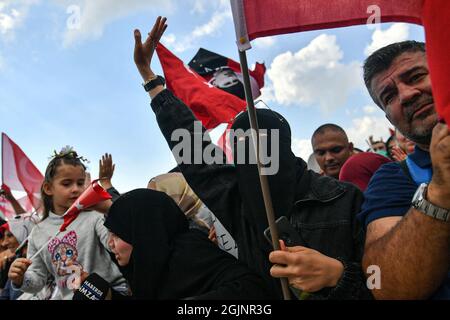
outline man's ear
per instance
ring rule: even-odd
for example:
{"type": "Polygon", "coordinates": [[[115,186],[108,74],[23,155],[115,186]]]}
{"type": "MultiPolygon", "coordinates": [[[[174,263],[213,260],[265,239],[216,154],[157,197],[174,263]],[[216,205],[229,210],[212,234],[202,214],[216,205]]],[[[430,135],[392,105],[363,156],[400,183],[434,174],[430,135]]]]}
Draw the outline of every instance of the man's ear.
{"type": "Polygon", "coordinates": [[[49,196],[53,196],[53,193],[51,185],[49,182],[44,182],[43,185],[43,190],[45,194],[49,196]]]}
{"type": "Polygon", "coordinates": [[[353,152],[354,146],[352,142],[349,142],[349,146],[348,144],[349,148],[349,151],[352,152],[353,152]]]}

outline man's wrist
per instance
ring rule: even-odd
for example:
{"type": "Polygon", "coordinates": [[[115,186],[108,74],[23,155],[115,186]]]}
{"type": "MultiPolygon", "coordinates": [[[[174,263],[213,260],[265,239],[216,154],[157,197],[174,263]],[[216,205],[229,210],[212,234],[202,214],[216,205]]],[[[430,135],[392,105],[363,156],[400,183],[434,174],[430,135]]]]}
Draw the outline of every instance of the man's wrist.
{"type": "Polygon", "coordinates": [[[106,181],[105,180],[101,181],[101,183],[102,187],[106,190],[111,188],[113,186],[111,182],[112,181],[106,181]]]}
{"type": "Polygon", "coordinates": [[[427,189],[426,200],[433,204],[434,205],[444,209],[450,209],[450,195],[449,190],[444,190],[442,187],[438,186],[432,182],[430,182],[427,189]]]}
{"type": "Polygon", "coordinates": [[[155,75],[153,71],[148,67],[139,67],[138,65],[138,69],[144,82],[149,80],[150,79],[155,77],[155,75]]]}
{"type": "Polygon", "coordinates": [[[327,286],[330,287],[335,287],[338,283],[342,276],[344,272],[344,264],[339,260],[331,258],[331,267],[330,271],[331,276],[329,285],[327,286]]]}

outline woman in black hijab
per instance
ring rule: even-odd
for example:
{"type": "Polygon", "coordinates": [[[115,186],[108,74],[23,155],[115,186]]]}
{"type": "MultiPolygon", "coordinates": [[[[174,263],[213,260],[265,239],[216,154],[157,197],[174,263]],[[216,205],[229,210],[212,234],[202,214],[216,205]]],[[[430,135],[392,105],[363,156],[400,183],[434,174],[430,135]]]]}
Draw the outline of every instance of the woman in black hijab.
{"type": "Polygon", "coordinates": [[[221,250],[209,240],[203,232],[195,229],[189,229],[187,219],[172,199],[163,193],[147,189],[137,189],[123,195],[112,205],[106,218],[105,225],[111,232],[113,237],[118,237],[129,245],[129,258],[121,253],[113,246],[112,250],[122,268],[122,272],[129,283],[134,298],[141,299],[255,299],[272,298],[264,286],[262,279],[250,271],[229,254],[221,250]]]}

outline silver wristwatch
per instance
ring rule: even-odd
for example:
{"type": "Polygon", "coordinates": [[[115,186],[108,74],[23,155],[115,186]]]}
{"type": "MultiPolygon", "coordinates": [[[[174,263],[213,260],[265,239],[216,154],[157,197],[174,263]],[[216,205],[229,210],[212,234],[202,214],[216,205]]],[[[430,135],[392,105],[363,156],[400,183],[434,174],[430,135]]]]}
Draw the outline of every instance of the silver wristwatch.
{"type": "Polygon", "coordinates": [[[448,209],[441,208],[427,201],[426,197],[427,189],[428,185],[426,183],[422,183],[417,190],[412,200],[412,205],[414,208],[431,217],[442,221],[449,222],[450,220],[450,210],[448,209]]]}

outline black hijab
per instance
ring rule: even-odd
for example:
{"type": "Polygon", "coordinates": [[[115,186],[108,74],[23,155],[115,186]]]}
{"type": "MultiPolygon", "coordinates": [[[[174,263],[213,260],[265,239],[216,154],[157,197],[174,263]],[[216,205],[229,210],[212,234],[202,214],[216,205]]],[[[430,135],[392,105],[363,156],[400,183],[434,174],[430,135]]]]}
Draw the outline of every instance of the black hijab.
{"type": "Polygon", "coordinates": [[[164,193],[148,189],[136,189],[123,195],[113,203],[105,220],[105,226],[120,238],[133,246],[132,252],[129,264],[121,270],[130,285],[133,297],[140,299],[155,299],[172,250],[172,240],[179,234],[188,230],[188,222],[184,215],[172,199],[164,193]]]}
{"type": "MultiPolygon", "coordinates": [[[[268,179],[272,202],[276,217],[285,216],[290,217],[292,211],[294,207],[295,198],[299,191],[299,182],[307,168],[305,162],[294,155],[291,149],[291,132],[290,127],[287,121],[283,116],[276,112],[268,109],[256,109],[259,129],[265,129],[268,135],[262,137],[262,147],[265,153],[271,156],[272,161],[278,161],[278,170],[275,174],[267,175],[268,179]],[[279,156],[271,155],[270,152],[275,143],[279,145],[279,156]],[[276,135],[274,130],[278,130],[278,135],[276,135]]],[[[263,232],[268,225],[265,215],[265,210],[258,172],[257,165],[248,161],[250,151],[253,151],[253,144],[252,140],[247,138],[244,142],[238,137],[233,141],[234,149],[234,163],[236,167],[239,189],[247,214],[251,215],[250,219],[256,224],[258,233],[262,238],[263,232]],[[238,163],[239,152],[245,150],[246,156],[246,163],[238,163]],[[243,143],[246,143],[244,147],[238,145],[243,143]]],[[[232,126],[232,130],[241,129],[246,132],[250,127],[248,112],[245,112],[237,116],[232,126]]]]}

